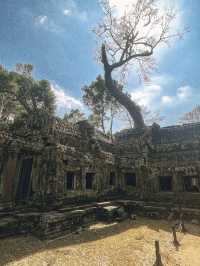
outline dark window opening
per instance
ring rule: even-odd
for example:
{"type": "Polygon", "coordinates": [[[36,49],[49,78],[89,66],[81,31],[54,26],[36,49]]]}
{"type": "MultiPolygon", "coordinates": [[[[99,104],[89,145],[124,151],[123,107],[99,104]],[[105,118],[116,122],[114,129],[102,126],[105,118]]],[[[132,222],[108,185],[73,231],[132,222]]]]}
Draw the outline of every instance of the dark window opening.
{"type": "Polygon", "coordinates": [[[1,196],[3,188],[3,181],[1,175],[0,176],[0,196],[1,196]]]}
{"type": "Polygon", "coordinates": [[[65,159],[63,161],[65,165],[68,165],[68,161],[69,160],[65,159]]]}
{"type": "Polygon", "coordinates": [[[110,186],[114,186],[115,184],[115,174],[116,173],[112,172],[110,174],[109,184],[110,186]]]}
{"type": "Polygon", "coordinates": [[[159,179],[160,187],[160,191],[167,191],[165,192],[169,191],[172,191],[172,176],[160,176],[159,179]]]}
{"type": "Polygon", "coordinates": [[[86,173],[86,189],[92,189],[94,176],[94,173],[86,173]]]}
{"type": "Polygon", "coordinates": [[[17,189],[16,198],[18,200],[24,200],[33,193],[32,189],[31,180],[32,167],[33,159],[31,158],[26,158],[28,159],[24,159],[22,162],[21,168],[19,174],[19,181],[17,189]]]}
{"type": "Polygon", "coordinates": [[[3,168],[3,163],[0,162],[0,196],[2,194],[3,186],[3,180],[2,176],[3,168]]]}
{"type": "Polygon", "coordinates": [[[184,179],[184,190],[190,192],[200,192],[200,178],[197,176],[185,176],[184,179]]]}
{"type": "Polygon", "coordinates": [[[135,187],[136,185],[136,175],[133,173],[126,173],[125,176],[125,182],[127,186],[131,186],[135,187]]]}
{"type": "Polygon", "coordinates": [[[74,188],[74,173],[72,172],[67,172],[66,179],[66,189],[69,190],[73,190],[74,188]]]}

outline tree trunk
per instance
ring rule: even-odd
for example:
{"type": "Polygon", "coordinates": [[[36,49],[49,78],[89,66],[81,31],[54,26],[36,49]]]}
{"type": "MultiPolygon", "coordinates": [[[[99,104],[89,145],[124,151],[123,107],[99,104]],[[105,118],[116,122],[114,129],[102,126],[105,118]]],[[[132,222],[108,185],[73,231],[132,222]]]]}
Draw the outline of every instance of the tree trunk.
{"type": "Polygon", "coordinates": [[[0,110],[0,120],[3,116],[4,104],[4,96],[2,95],[1,103],[0,110]]]}
{"type": "Polygon", "coordinates": [[[106,132],[104,124],[104,115],[102,113],[101,117],[101,121],[100,124],[101,122],[101,127],[104,134],[106,134],[106,132]]]}
{"type": "Polygon", "coordinates": [[[177,248],[181,245],[180,244],[177,239],[176,231],[174,226],[172,227],[173,239],[173,243],[176,248],[177,248]]]}
{"type": "Polygon", "coordinates": [[[145,124],[143,118],[140,107],[133,101],[130,98],[130,97],[118,89],[115,85],[112,78],[112,70],[113,70],[112,66],[109,65],[107,58],[106,50],[104,45],[102,45],[102,62],[104,66],[104,73],[105,83],[106,87],[114,98],[123,106],[126,108],[132,118],[133,119],[135,128],[144,128],[145,126],[145,124]]]}
{"type": "Polygon", "coordinates": [[[159,241],[157,241],[159,240],[155,241],[155,245],[156,255],[156,260],[154,264],[154,266],[163,266],[163,264],[161,258],[160,252],[159,241]]]}
{"type": "Polygon", "coordinates": [[[112,143],[113,141],[113,124],[114,114],[113,114],[111,109],[111,114],[110,127],[110,136],[112,143]]]}

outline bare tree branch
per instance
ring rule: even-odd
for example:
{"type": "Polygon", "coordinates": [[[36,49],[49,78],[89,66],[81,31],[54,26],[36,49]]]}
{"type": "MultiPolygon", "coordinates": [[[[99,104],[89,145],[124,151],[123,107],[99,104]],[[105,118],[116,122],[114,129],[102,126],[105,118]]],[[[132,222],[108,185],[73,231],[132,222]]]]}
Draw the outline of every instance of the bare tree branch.
{"type": "Polygon", "coordinates": [[[118,14],[115,8],[111,7],[108,0],[100,0],[105,19],[97,26],[95,32],[101,41],[101,61],[104,67],[105,76],[105,80],[107,88],[118,101],[121,104],[127,109],[135,123],[135,127],[143,127],[145,126],[140,107],[135,103],[124,93],[117,90],[114,85],[112,78],[112,72],[118,69],[126,71],[130,63],[135,63],[135,65],[140,71],[144,79],[148,78],[149,74],[155,66],[154,61],[152,58],[155,49],[161,44],[169,44],[170,40],[176,38],[181,38],[185,32],[172,32],[173,24],[172,24],[176,17],[176,11],[171,9],[162,10],[158,5],[156,0],[136,0],[130,9],[126,10],[122,15],[118,14]]]}

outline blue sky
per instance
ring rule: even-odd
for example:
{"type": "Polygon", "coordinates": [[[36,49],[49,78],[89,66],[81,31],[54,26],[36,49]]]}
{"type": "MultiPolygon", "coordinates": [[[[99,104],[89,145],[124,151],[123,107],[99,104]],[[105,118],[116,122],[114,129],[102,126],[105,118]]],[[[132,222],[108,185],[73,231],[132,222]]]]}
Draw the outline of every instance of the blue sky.
{"type": "MultiPolygon", "coordinates": [[[[4,65],[9,69],[13,69],[16,63],[32,63],[35,68],[34,74],[37,79],[46,79],[50,80],[57,97],[58,113],[61,114],[68,109],[77,107],[85,109],[81,102],[81,87],[88,84],[95,79],[97,75],[103,73],[102,66],[95,61],[95,52],[96,46],[95,37],[91,30],[101,18],[102,13],[97,0],[94,0],[10,0],[0,0],[0,63],[4,65]]],[[[157,69],[152,75],[151,84],[142,84],[133,70],[129,75],[126,90],[142,105],[153,111],[159,111],[165,118],[161,125],[168,125],[177,123],[177,122],[184,112],[190,111],[193,107],[200,103],[200,66],[200,55],[199,51],[200,35],[200,24],[199,20],[200,4],[200,0],[174,0],[180,11],[180,25],[186,25],[190,27],[190,32],[185,35],[183,40],[176,42],[169,48],[163,48],[155,54],[158,65],[157,69]]],[[[109,0],[120,5],[125,1],[130,2],[134,0],[109,0]]]]}

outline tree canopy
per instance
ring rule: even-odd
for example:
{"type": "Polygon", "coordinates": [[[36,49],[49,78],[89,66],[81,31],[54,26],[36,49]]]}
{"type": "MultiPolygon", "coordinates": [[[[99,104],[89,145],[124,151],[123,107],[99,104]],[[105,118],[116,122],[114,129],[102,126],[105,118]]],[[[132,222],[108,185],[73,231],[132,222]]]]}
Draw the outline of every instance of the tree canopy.
{"type": "Polygon", "coordinates": [[[70,112],[65,113],[63,120],[67,122],[69,122],[73,124],[77,123],[78,122],[86,119],[84,113],[83,113],[78,109],[73,109],[69,111],[70,112]]]}
{"type": "Polygon", "coordinates": [[[16,71],[8,71],[2,67],[0,69],[0,98],[1,102],[0,111],[0,118],[4,120],[15,119],[20,116],[24,115],[28,116],[30,115],[38,117],[44,115],[53,115],[55,110],[55,97],[51,89],[49,81],[43,80],[39,80],[41,81],[34,80],[31,74],[33,67],[30,65],[23,65],[21,64],[16,66],[16,71]]]}
{"type": "MultiPolygon", "coordinates": [[[[89,86],[85,86],[82,88],[83,92],[83,100],[87,107],[88,106],[92,113],[89,119],[94,125],[102,130],[104,134],[109,134],[112,139],[113,131],[113,121],[116,115],[119,111],[121,107],[120,105],[107,89],[105,85],[105,80],[99,75],[89,86]]],[[[115,86],[120,90],[122,90],[122,85],[115,81],[115,86]]]]}

